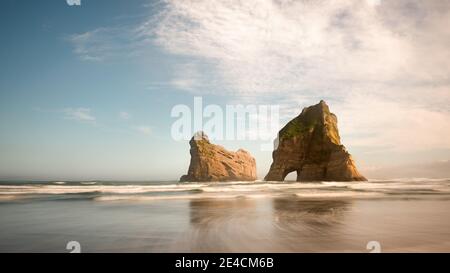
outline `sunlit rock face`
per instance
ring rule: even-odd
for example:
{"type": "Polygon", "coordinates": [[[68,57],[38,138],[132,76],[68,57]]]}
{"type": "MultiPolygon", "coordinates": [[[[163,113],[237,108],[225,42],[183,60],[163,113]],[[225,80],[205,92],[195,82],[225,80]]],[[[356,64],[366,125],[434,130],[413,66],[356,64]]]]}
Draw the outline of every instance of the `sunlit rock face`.
{"type": "Polygon", "coordinates": [[[254,158],[247,151],[240,149],[236,152],[232,152],[227,150],[221,146],[212,144],[204,132],[197,132],[189,142],[191,147],[190,151],[191,159],[189,169],[187,175],[183,175],[180,179],[181,182],[203,182],[226,181],[252,181],[256,180],[256,163],[254,158]]]}
{"type": "Polygon", "coordinates": [[[330,112],[328,105],[322,100],[319,104],[304,108],[301,114],[292,120],[279,132],[278,139],[278,146],[273,153],[273,162],[269,172],[264,179],[267,181],[283,181],[288,174],[292,172],[297,172],[297,181],[366,181],[366,178],[359,173],[351,156],[346,149],[341,143],[337,125],[337,118],[334,114],[330,112]]]}

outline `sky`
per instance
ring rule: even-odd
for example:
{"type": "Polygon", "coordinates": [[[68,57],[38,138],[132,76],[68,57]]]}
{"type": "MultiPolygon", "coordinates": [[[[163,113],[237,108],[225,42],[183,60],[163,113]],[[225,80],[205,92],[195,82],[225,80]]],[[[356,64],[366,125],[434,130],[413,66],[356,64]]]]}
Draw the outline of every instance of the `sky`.
{"type": "MultiPolygon", "coordinates": [[[[223,107],[227,104],[279,105],[282,125],[299,114],[303,108],[324,99],[338,118],[342,141],[354,158],[360,170],[370,178],[405,175],[443,177],[450,177],[450,11],[450,0],[417,1],[413,0],[297,0],[194,0],[81,0],[81,5],[68,5],[66,0],[33,1],[29,0],[3,0],[0,14],[0,179],[70,180],[176,180],[187,171],[190,157],[188,141],[175,141],[171,135],[171,127],[175,120],[171,115],[172,107],[180,104],[193,105],[194,97],[203,97],[203,104],[216,104],[223,107]]],[[[251,152],[257,160],[258,177],[263,178],[271,164],[271,152],[260,150],[260,141],[216,141],[232,151],[242,147],[251,152]]]]}

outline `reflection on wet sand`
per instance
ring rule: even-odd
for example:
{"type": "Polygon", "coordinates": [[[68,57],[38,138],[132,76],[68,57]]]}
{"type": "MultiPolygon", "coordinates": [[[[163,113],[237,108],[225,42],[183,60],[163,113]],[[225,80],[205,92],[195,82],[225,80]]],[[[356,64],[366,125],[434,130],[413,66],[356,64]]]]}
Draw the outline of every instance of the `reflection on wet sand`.
{"type": "Polygon", "coordinates": [[[303,199],[293,198],[277,198],[273,199],[273,208],[275,221],[280,230],[292,229],[296,231],[301,227],[307,231],[315,231],[319,233],[327,233],[327,229],[331,231],[332,229],[337,228],[340,224],[344,222],[345,212],[349,210],[351,203],[350,201],[340,200],[301,200],[303,199]]]}
{"type": "Polygon", "coordinates": [[[324,182],[320,183],[248,183],[180,184],[164,183],[152,185],[137,183],[114,182],[103,184],[68,183],[63,185],[51,183],[0,184],[0,193],[14,198],[0,201],[0,251],[21,252],[64,252],[67,239],[82,242],[83,252],[296,252],[368,252],[366,246],[369,241],[379,241],[383,252],[450,252],[450,201],[450,180],[420,180],[409,181],[380,181],[353,183],[324,182]]]}
{"type": "Polygon", "coordinates": [[[189,201],[190,217],[190,229],[178,239],[175,248],[195,252],[231,252],[235,251],[254,252],[275,252],[304,251],[314,246],[317,251],[317,244],[327,243],[331,240],[339,242],[339,231],[340,223],[344,221],[346,211],[351,204],[350,201],[331,200],[327,201],[314,200],[308,201],[293,197],[271,199],[250,199],[246,198],[228,199],[215,199],[193,200],[189,201]]]}
{"type": "Polygon", "coordinates": [[[340,236],[342,233],[342,227],[345,226],[346,213],[351,209],[352,202],[348,200],[306,200],[293,197],[287,197],[285,198],[277,198],[273,199],[274,233],[273,238],[278,241],[280,245],[284,245],[285,251],[305,252],[316,251],[326,251],[333,245],[342,245],[344,239],[340,236]]]}
{"type": "Polygon", "coordinates": [[[241,212],[247,212],[251,211],[255,209],[255,204],[254,200],[249,199],[245,198],[238,198],[236,199],[208,199],[192,200],[189,202],[190,212],[190,220],[191,224],[196,226],[199,228],[204,228],[214,224],[216,222],[220,222],[233,219],[234,218],[239,218],[243,213],[241,212]]]}
{"type": "Polygon", "coordinates": [[[242,250],[241,251],[256,249],[252,244],[256,239],[254,231],[256,226],[264,226],[265,219],[264,215],[268,210],[261,209],[256,200],[245,198],[239,198],[235,199],[214,199],[192,200],[189,202],[190,216],[190,228],[180,241],[181,248],[187,251],[199,252],[206,251],[221,252],[242,250]]]}

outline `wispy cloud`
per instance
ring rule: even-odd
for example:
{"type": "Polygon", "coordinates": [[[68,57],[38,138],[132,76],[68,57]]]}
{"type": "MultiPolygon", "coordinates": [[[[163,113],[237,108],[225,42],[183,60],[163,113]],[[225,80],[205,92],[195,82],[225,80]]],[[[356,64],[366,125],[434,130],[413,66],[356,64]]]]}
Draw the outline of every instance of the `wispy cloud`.
{"type": "Polygon", "coordinates": [[[144,134],[145,135],[151,135],[152,131],[151,127],[149,126],[142,125],[140,126],[136,126],[135,129],[137,131],[140,133],[144,134]]]}
{"type": "Polygon", "coordinates": [[[119,114],[119,118],[123,120],[127,120],[131,118],[131,114],[125,111],[120,111],[119,114]]]}
{"type": "Polygon", "coordinates": [[[87,108],[67,108],[63,110],[66,119],[74,120],[84,122],[88,122],[95,123],[96,119],[91,113],[91,110],[87,108]]]}
{"type": "Polygon", "coordinates": [[[396,153],[444,149],[450,149],[450,139],[444,136],[450,135],[450,116],[446,109],[438,108],[432,109],[415,104],[407,104],[393,100],[388,101],[375,95],[367,95],[354,94],[343,101],[333,106],[332,109],[338,116],[340,129],[343,134],[343,138],[350,143],[354,147],[362,148],[368,153],[385,153],[392,152],[396,153]]]}
{"type": "Polygon", "coordinates": [[[204,78],[201,75],[199,69],[195,63],[189,63],[185,64],[181,64],[176,68],[175,75],[170,84],[177,89],[192,92],[200,92],[205,87],[203,82],[204,78]]]}
{"type": "Polygon", "coordinates": [[[139,36],[136,27],[130,26],[132,27],[103,27],[82,33],[74,34],[68,37],[68,41],[72,44],[74,52],[81,59],[85,61],[104,61],[116,58],[120,58],[138,56],[145,48],[144,44],[148,44],[144,38],[139,36]]]}
{"type": "Polygon", "coordinates": [[[112,56],[134,52],[138,54],[147,48],[157,45],[168,53],[180,57],[173,67],[173,79],[150,87],[169,86],[192,93],[214,93],[225,96],[232,95],[236,98],[249,98],[252,102],[279,103],[283,106],[281,110],[292,117],[300,112],[302,107],[322,99],[329,101],[333,111],[338,114],[343,137],[353,145],[369,150],[375,147],[384,147],[385,151],[398,151],[425,149],[450,149],[450,143],[445,136],[450,135],[450,46],[450,2],[438,0],[419,1],[413,0],[341,0],[294,1],[288,0],[164,0],[159,2],[156,14],[131,27],[101,28],[73,36],[71,40],[78,55],[85,60],[102,60],[112,56]]]}
{"type": "Polygon", "coordinates": [[[207,89],[215,88],[221,94],[226,92],[252,93],[256,95],[263,93],[317,93],[321,95],[345,96],[349,87],[363,88],[380,83],[400,85],[450,83],[450,30],[446,27],[450,22],[450,2],[437,0],[424,1],[402,0],[395,1],[373,0],[313,1],[267,0],[229,1],[213,0],[164,0],[152,5],[160,11],[135,25],[99,28],[83,33],[72,35],[69,40],[73,43],[75,53],[85,60],[103,60],[113,56],[137,55],[155,43],[170,53],[186,57],[176,66],[172,85],[186,91],[191,91],[207,84],[207,89]]]}
{"type": "MultiPolygon", "coordinates": [[[[166,0],[164,8],[158,15],[158,24],[147,30],[157,44],[172,54],[192,58],[192,62],[203,64],[203,69],[197,72],[196,82],[209,82],[213,79],[210,90],[216,90],[218,94],[235,94],[253,97],[258,100],[266,97],[289,101],[290,106],[298,113],[301,107],[323,98],[330,100],[332,108],[340,117],[344,137],[365,148],[384,147],[392,151],[441,148],[450,148],[450,142],[443,136],[450,135],[450,92],[450,27],[450,2],[437,0],[423,1],[402,0],[394,1],[375,0],[311,1],[254,0],[242,1],[188,0],[184,1],[166,0]]],[[[185,78],[191,78],[188,71],[185,78]]]]}
{"type": "MultiPolygon", "coordinates": [[[[162,18],[156,28],[149,30],[149,34],[155,34],[156,42],[171,53],[194,57],[211,65],[210,69],[221,77],[220,85],[243,93],[284,92],[307,90],[324,90],[344,81],[376,81],[382,76],[389,78],[394,77],[393,73],[407,67],[403,60],[408,57],[409,51],[408,44],[384,27],[383,22],[378,19],[377,10],[360,0],[344,1],[209,1],[174,1],[168,0],[166,8],[158,15],[162,18]]],[[[205,73],[205,77],[210,77],[211,73],[205,73]]]]}

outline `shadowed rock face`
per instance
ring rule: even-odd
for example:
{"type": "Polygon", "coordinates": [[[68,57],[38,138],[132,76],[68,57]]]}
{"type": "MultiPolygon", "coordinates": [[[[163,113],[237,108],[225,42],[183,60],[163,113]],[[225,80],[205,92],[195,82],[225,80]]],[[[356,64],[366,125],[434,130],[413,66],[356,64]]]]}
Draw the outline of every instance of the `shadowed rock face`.
{"type": "Polygon", "coordinates": [[[256,163],[254,158],[246,151],[241,149],[236,152],[227,151],[226,149],[218,145],[211,144],[208,138],[203,132],[200,132],[195,134],[193,138],[189,141],[191,148],[190,150],[191,158],[189,169],[187,175],[183,175],[180,179],[181,182],[199,182],[222,181],[252,181],[256,180],[256,163]]]}
{"type": "Polygon", "coordinates": [[[266,181],[283,181],[288,174],[295,171],[297,172],[297,181],[366,181],[366,178],[359,173],[351,156],[341,143],[337,125],[337,117],[331,113],[327,104],[323,100],[319,104],[305,108],[300,115],[291,121],[279,132],[278,139],[278,146],[273,153],[273,162],[269,172],[265,178],[266,181]]]}

